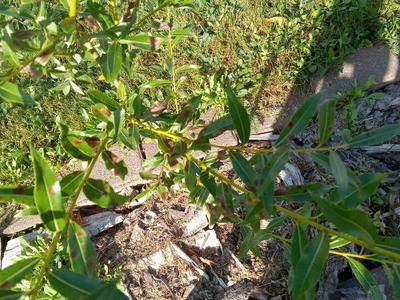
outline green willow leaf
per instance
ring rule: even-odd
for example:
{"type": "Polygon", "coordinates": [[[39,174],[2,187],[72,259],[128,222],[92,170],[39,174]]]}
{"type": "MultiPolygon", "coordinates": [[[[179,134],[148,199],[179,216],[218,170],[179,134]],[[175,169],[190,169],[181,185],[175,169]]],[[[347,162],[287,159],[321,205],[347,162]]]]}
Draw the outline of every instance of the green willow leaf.
{"type": "Polygon", "coordinates": [[[127,167],[124,161],[118,158],[115,154],[110,151],[103,151],[102,153],[102,157],[106,167],[109,170],[114,170],[114,174],[124,180],[125,176],[127,175],[128,171],[127,167]]]}
{"type": "Polygon", "coordinates": [[[129,196],[123,196],[116,193],[114,191],[110,184],[103,180],[96,180],[90,178],[86,183],[83,189],[84,193],[89,200],[104,208],[114,208],[124,203],[129,200],[129,196]]]}
{"type": "Polygon", "coordinates": [[[304,256],[304,251],[305,247],[308,242],[308,239],[303,227],[298,224],[296,224],[292,240],[291,255],[291,262],[293,266],[295,266],[301,257],[304,256]]]}
{"type": "Polygon", "coordinates": [[[300,133],[307,125],[316,112],[321,99],[320,95],[316,95],[307,99],[303,105],[298,109],[290,121],[281,132],[279,137],[276,143],[276,147],[284,145],[287,141],[289,137],[300,133]]]}
{"type": "Polygon", "coordinates": [[[50,167],[47,161],[36,151],[32,149],[31,153],[33,162],[35,177],[34,198],[35,204],[40,214],[42,220],[47,229],[51,231],[62,231],[66,225],[64,205],[61,195],[61,187],[59,182],[50,167]]]}
{"type": "Polygon", "coordinates": [[[257,173],[256,172],[251,165],[240,153],[241,152],[231,151],[229,154],[233,167],[237,174],[243,181],[243,182],[247,187],[251,187],[257,177],[257,173]]]}
{"type": "Polygon", "coordinates": [[[274,199],[274,187],[276,178],[279,172],[284,166],[288,159],[288,154],[287,149],[283,148],[279,148],[271,155],[265,156],[266,163],[265,166],[260,165],[256,166],[262,168],[261,174],[260,174],[257,179],[255,191],[257,195],[263,203],[266,214],[269,215],[273,212],[274,199]]]}
{"type": "Polygon", "coordinates": [[[330,137],[332,133],[334,127],[336,110],[336,104],[337,100],[335,99],[331,99],[321,103],[319,106],[318,116],[319,128],[319,144],[321,145],[325,143],[330,137]]]}
{"type": "Polygon", "coordinates": [[[400,299],[400,266],[396,265],[390,266],[384,265],[384,269],[388,279],[390,285],[393,291],[394,297],[394,299],[400,299]]]}
{"type": "Polygon", "coordinates": [[[227,97],[228,101],[229,114],[231,115],[234,125],[242,144],[249,142],[250,132],[250,119],[248,113],[244,107],[237,98],[232,89],[230,85],[227,85],[226,90],[227,97]]]}
{"type": "Polygon", "coordinates": [[[0,290],[0,300],[16,300],[21,299],[21,298],[24,294],[22,292],[18,292],[9,290],[0,290]]]}
{"type": "Polygon", "coordinates": [[[337,184],[340,190],[344,192],[346,191],[349,184],[349,177],[347,172],[346,167],[342,160],[340,158],[338,154],[332,151],[331,151],[329,155],[329,161],[330,169],[335,178],[337,184]]]}
{"type": "Polygon", "coordinates": [[[331,186],[319,183],[310,183],[312,184],[286,186],[274,191],[275,198],[283,199],[286,201],[305,202],[313,200],[313,195],[317,195],[317,196],[321,197],[327,193],[332,187],[331,186]]]}
{"type": "Polygon", "coordinates": [[[138,34],[136,35],[130,35],[124,38],[119,40],[120,43],[130,45],[136,48],[147,51],[152,51],[156,50],[160,47],[162,40],[161,38],[151,36],[147,34],[138,34]]]}
{"type": "Polygon", "coordinates": [[[383,179],[388,175],[383,173],[366,173],[368,174],[363,174],[358,177],[359,181],[358,185],[352,185],[348,190],[346,194],[341,197],[345,208],[353,208],[359,206],[363,202],[376,193],[383,179]]]}
{"type": "Polygon", "coordinates": [[[33,105],[35,102],[29,94],[17,86],[17,85],[10,82],[5,82],[2,84],[0,84],[0,99],[1,99],[8,103],[14,104],[33,105]]]}
{"type": "Polygon", "coordinates": [[[61,182],[60,183],[62,194],[67,196],[71,196],[77,189],[84,175],[84,171],[75,171],[62,178],[61,182]]]}
{"type": "Polygon", "coordinates": [[[326,218],[336,226],[340,230],[356,237],[366,242],[374,245],[377,238],[377,231],[375,226],[372,221],[366,213],[360,210],[356,209],[344,209],[324,199],[315,198],[315,202],[316,202],[326,218]]]}
{"type": "Polygon", "coordinates": [[[83,299],[89,296],[95,290],[101,286],[101,281],[95,278],[89,278],[80,274],[72,272],[68,270],[61,269],[57,269],[50,272],[46,276],[50,284],[55,290],[68,299],[83,299]]]}
{"type": "Polygon", "coordinates": [[[0,202],[5,202],[14,201],[17,203],[29,206],[35,206],[33,194],[33,188],[24,186],[25,185],[20,185],[16,186],[0,186],[0,202]]]}
{"type": "Polygon", "coordinates": [[[121,129],[119,133],[118,140],[127,147],[133,150],[136,150],[138,145],[140,136],[139,135],[139,131],[137,127],[133,126],[128,128],[121,128],[121,129]]]}
{"type": "Polygon", "coordinates": [[[9,63],[14,66],[18,66],[19,64],[20,63],[17,55],[12,48],[7,40],[3,39],[1,43],[2,45],[3,54],[9,63]]]}
{"type": "Polygon", "coordinates": [[[68,229],[67,237],[68,243],[67,249],[70,260],[72,271],[90,277],[96,276],[96,251],[94,246],[87,233],[76,223],[71,223],[68,229]]]}
{"type": "Polygon", "coordinates": [[[122,49],[121,45],[117,43],[112,43],[114,44],[109,45],[106,55],[103,55],[102,58],[101,65],[103,74],[106,80],[107,81],[111,83],[115,81],[118,77],[121,69],[122,63],[122,49]]]}
{"type": "Polygon", "coordinates": [[[356,260],[349,257],[345,257],[348,261],[352,271],[357,280],[369,296],[368,299],[379,300],[381,300],[386,299],[385,298],[380,290],[377,282],[373,276],[363,264],[356,260]]]}
{"type": "Polygon", "coordinates": [[[400,135],[400,123],[385,125],[381,127],[361,134],[354,137],[347,143],[349,148],[355,148],[365,146],[381,144],[386,141],[391,139],[399,135],[400,135]]]}
{"type": "Polygon", "coordinates": [[[155,79],[150,81],[145,83],[146,84],[141,85],[141,88],[142,90],[147,89],[156,88],[168,85],[172,84],[171,83],[171,81],[166,79],[155,79]]]}
{"type": "Polygon", "coordinates": [[[377,246],[378,246],[387,250],[391,251],[395,253],[400,253],[400,239],[399,237],[383,236],[379,236],[377,240],[377,246]]]}
{"type": "Polygon", "coordinates": [[[88,90],[87,93],[91,100],[95,103],[101,103],[107,106],[107,108],[111,110],[112,111],[114,111],[122,108],[120,104],[115,100],[105,93],[97,90],[88,90]]]}
{"type": "Polygon", "coordinates": [[[23,279],[25,275],[31,273],[33,269],[39,261],[39,258],[34,257],[32,258],[23,259],[18,261],[12,265],[5,268],[0,271],[0,285],[1,289],[7,289],[13,287],[17,283],[23,279]]]}
{"type": "Polygon", "coordinates": [[[304,249],[303,253],[294,267],[293,279],[292,292],[293,299],[302,299],[303,295],[307,293],[309,290],[314,288],[319,279],[325,263],[328,257],[329,245],[329,238],[324,234],[322,233],[317,236],[308,242],[304,249]]]}
{"type": "Polygon", "coordinates": [[[116,287],[116,282],[109,282],[104,284],[103,284],[98,288],[92,292],[89,296],[85,297],[84,300],[111,300],[109,299],[116,300],[128,300],[129,298],[122,292],[116,287]]]}

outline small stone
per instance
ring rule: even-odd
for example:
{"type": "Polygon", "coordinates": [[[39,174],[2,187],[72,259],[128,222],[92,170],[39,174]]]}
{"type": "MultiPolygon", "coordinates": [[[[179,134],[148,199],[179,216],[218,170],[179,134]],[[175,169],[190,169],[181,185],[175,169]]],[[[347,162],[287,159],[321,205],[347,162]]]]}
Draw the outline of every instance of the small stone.
{"type": "Polygon", "coordinates": [[[208,226],[208,221],[207,217],[203,211],[199,209],[196,212],[195,216],[189,221],[184,230],[182,237],[187,237],[193,235],[201,230],[207,226],[208,226]]]}
{"type": "Polygon", "coordinates": [[[370,102],[363,98],[359,100],[356,106],[356,109],[360,119],[367,117],[371,112],[373,107],[370,102]]]}
{"type": "Polygon", "coordinates": [[[389,106],[392,100],[392,97],[390,95],[386,95],[381,99],[379,99],[375,101],[374,108],[378,110],[385,110],[389,109],[389,106]]]}
{"type": "Polygon", "coordinates": [[[395,99],[391,101],[390,105],[389,105],[391,108],[396,106],[400,106],[400,97],[399,97],[395,98],[395,99]]]}

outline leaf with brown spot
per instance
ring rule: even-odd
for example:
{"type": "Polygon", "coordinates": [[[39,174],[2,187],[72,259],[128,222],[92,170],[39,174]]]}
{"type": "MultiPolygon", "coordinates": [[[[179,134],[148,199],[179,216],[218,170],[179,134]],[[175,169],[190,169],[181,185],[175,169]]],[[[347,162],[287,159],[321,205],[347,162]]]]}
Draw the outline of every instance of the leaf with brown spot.
{"type": "Polygon", "coordinates": [[[86,183],[83,189],[84,193],[89,200],[97,204],[101,207],[106,208],[112,208],[122,204],[129,200],[129,196],[125,196],[115,193],[112,187],[106,181],[102,180],[98,180],[90,178],[86,183]]]}
{"type": "Polygon", "coordinates": [[[94,277],[96,274],[95,263],[92,262],[96,257],[96,253],[95,248],[88,235],[77,223],[71,223],[68,229],[68,245],[67,249],[69,256],[72,270],[77,273],[91,277],[94,277]]]}
{"type": "Polygon", "coordinates": [[[65,215],[64,204],[61,195],[61,187],[57,178],[51,169],[47,161],[36,151],[32,149],[31,152],[33,163],[35,176],[34,201],[37,209],[46,228],[51,231],[62,231],[65,226],[65,215]]]}
{"type": "Polygon", "coordinates": [[[14,201],[17,203],[29,206],[34,206],[33,188],[32,187],[28,187],[21,185],[17,185],[19,186],[6,186],[0,187],[0,202],[9,202],[14,201]]]}
{"type": "Polygon", "coordinates": [[[115,175],[119,176],[120,178],[124,180],[125,176],[127,175],[128,171],[127,167],[124,161],[120,159],[114,154],[110,151],[103,151],[102,153],[102,157],[106,167],[109,170],[114,170],[115,175]]]}

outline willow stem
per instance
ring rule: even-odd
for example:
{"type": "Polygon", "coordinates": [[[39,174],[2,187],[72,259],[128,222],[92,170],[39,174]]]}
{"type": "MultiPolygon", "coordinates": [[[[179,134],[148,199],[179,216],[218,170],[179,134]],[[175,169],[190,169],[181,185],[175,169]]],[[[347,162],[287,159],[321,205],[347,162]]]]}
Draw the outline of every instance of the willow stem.
{"type": "MultiPolygon", "coordinates": [[[[366,260],[377,262],[383,264],[400,264],[400,262],[391,261],[387,260],[383,260],[374,258],[367,255],[362,255],[344,252],[337,251],[333,250],[329,250],[330,254],[342,256],[347,258],[348,257],[366,260]]],[[[292,240],[283,237],[275,234],[270,235],[276,239],[283,242],[290,244],[292,243],[292,240]]]]}
{"type": "MultiPolygon", "coordinates": [[[[135,124],[147,130],[156,135],[160,136],[164,136],[176,141],[182,141],[188,143],[194,143],[195,140],[179,135],[175,133],[171,133],[163,130],[154,128],[147,124],[140,121],[141,120],[133,119],[132,118],[131,123],[135,124]]],[[[273,153],[276,149],[259,149],[247,148],[240,146],[231,146],[219,145],[210,143],[209,145],[212,147],[222,149],[228,151],[237,151],[245,153],[273,153]]],[[[339,146],[329,147],[303,148],[304,149],[288,149],[288,153],[305,153],[320,152],[335,151],[339,149],[342,149],[346,147],[345,145],[337,145],[339,146]]]]}
{"type": "Polygon", "coordinates": [[[70,0],[69,5],[69,17],[71,18],[75,18],[77,17],[78,5],[78,0],[70,0]]]}
{"type": "Polygon", "coordinates": [[[91,161],[88,167],[85,171],[84,175],[78,187],[73,195],[64,218],[66,224],[64,230],[56,232],[53,238],[48,251],[46,252],[46,256],[44,257],[43,264],[41,268],[35,285],[30,293],[31,299],[35,300],[42,284],[44,278],[50,266],[53,257],[62,236],[69,224],[79,196],[86,182],[89,178],[98,159],[101,153],[102,153],[106,146],[108,140],[106,137],[101,143],[99,149],[96,153],[95,157],[91,161]]]}
{"type": "MultiPolygon", "coordinates": [[[[295,220],[299,222],[313,227],[330,235],[340,237],[346,240],[354,243],[364,248],[376,253],[395,259],[400,260],[400,254],[398,254],[380,247],[365,242],[345,233],[340,232],[318,223],[298,213],[285,208],[279,205],[275,204],[274,206],[277,211],[281,212],[295,220]]],[[[194,158],[190,156],[189,158],[198,165],[212,174],[220,180],[232,186],[242,192],[252,196],[252,197],[257,198],[254,193],[239,185],[231,181],[231,180],[220,173],[210,168],[199,160],[194,158]]]]}

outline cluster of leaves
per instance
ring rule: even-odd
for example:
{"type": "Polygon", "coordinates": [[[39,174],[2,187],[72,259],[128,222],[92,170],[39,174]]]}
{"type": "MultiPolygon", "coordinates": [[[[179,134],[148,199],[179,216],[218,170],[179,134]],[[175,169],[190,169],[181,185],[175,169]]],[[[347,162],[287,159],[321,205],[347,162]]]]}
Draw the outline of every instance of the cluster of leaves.
{"type": "MultiPolygon", "coordinates": [[[[288,256],[292,266],[288,288],[294,299],[311,298],[329,253],[345,256],[361,284],[376,298],[381,297],[380,291],[365,267],[350,254],[333,250],[352,242],[368,250],[372,254],[356,257],[384,263],[394,288],[400,283],[399,270],[395,265],[400,262],[399,238],[382,236],[361,205],[375,193],[386,174],[358,174],[346,167],[339,154],[344,149],[380,144],[400,134],[400,124],[393,124],[354,136],[346,135],[341,144],[324,147],[333,132],[337,99],[325,100],[316,95],[307,100],[281,132],[274,148],[259,150],[245,147],[250,135],[250,117],[229,83],[224,84],[228,113],[195,133],[190,130],[191,126],[202,124],[198,111],[203,95],[188,95],[179,93],[180,72],[197,69],[190,64],[184,68],[174,66],[173,44],[188,33],[174,28],[171,19],[161,25],[164,32],[141,32],[144,23],[162,10],[190,8],[190,0],[164,0],[140,14],[141,1],[130,2],[128,6],[118,9],[114,0],[109,6],[90,1],[78,8],[77,1],[62,1],[63,7],[47,6],[46,1],[14,7],[1,6],[0,10],[8,26],[3,33],[4,72],[1,76],[0,99],[10,104],[34,105],[34,97],[18,85],[17,78],[22,70],[35,76],[38,68],[42,74],[52,76],[60,67],[56,54],[60,51],[69,58],[81,58],[84,65],[105,82],[100,89],[80,88],[77,83],[78,72],[68,73],[68,84],[92,102],[88,127],[84,130],[75,130],[60,121],[61,147],[70,157],[87,162],[87,169],[58,178],[47,160],[36,149],[31,149],[35,182],[33,186],[0,186],[0,201],[13,201],[27,207],[23,214],[39,214],[52,239],[45,254],[20,260],[0,272],[0,297],[17,298],[26,295],[36,299],[46,281],[61,295],[67,298],[98,299],[126,299],[125,295],[118,289],[115,281],[103,282],[96,277],[96,252],[87,234],[72,217],[77,200],[82,191],[90,201],[104,208],[113,208],[128,201],[143,202],[156,192],[162,196],[173,191],[173,185],[179,184],[187,189],[192,202],[209,210],[212,222],[227,222],[240,223],[244,237],[241,254],[251,250],[257,254],[259,242],[274,237],[288,244],[288,256]],[[146,162],[141,177],[151,180],[147,188],[133,199],[116,193],[108,182],[91,178],[91,173],[97,160],[102,159],[108,169],[114,169],[116,176],[125,177],[128,171],[127,165],[108,149],[115,142],[135,150],[141,138],[151,138],[157,141],[160,153],[146,162]],[[309,153],[311,159],[332,173],[337,182],[332,185],[317,183],[280,188],[274,180],[293,152],[309,153]],[[125,85],[122,78],[136,76],[130,60],[139,52],[155,50],[163,42],[167,43],[168,58],[163,68],[168,79],[161,78],[133,88],[125,85]],[[317,113],[320,132],[319,147],[307,149],[289,149],[289,139],[303,131],[317,113]],[[144,95],[148,88],[165,92],[169,101],[187,97],[189,101],[181,108],[167,109],[163,106],[149,107],[147,97],[157,97],[157,93],[144,95]],[[215,145],[209,141],[227,130],[235,130],[241,142],[240,146],[215,145]],[[217,155],[213,149],[222,150],[231,161],[238,177],[229,179],[218,170],[224,155],[217,155]],[[288,240],[272,233],[289,217],[293,220],[293,237],[288,240]],[[60,242],[64,242],[68,262],[65,267],[52,264],[60,242]],[[18,289],[18,283],[33,270],[37,272],[33,286],[29,291],[18,289]],[[39,30],[34,35],[23,34],[24,21],[35,23],[39,30]],[[303,207],[300,211],[288,210],[283,203],[294,203],[303,207]],[[260,223],[266,219],[271,220],[267,228],[261,228],[260,223]],[[311,226],[320,232],[317,236],[307,232],[311,226]],[[242,153],[252,154],[248,160],[242,153]],[[236,181],[240,178],[243,186],[236,181]]],[[[58,83],[65,84],[65,77],[53,77],[58,83]]],[[[61,62],[69,66],[72,59],[61,62]]]]}

